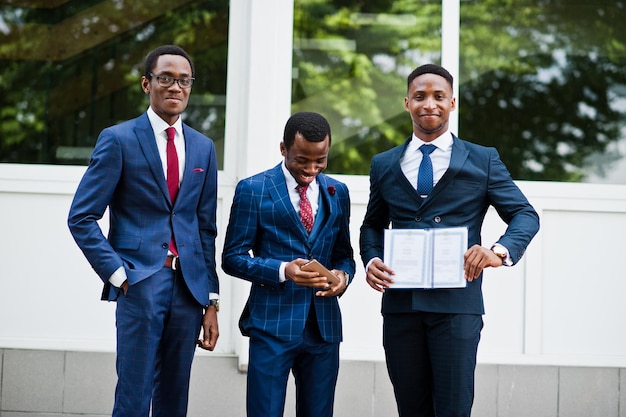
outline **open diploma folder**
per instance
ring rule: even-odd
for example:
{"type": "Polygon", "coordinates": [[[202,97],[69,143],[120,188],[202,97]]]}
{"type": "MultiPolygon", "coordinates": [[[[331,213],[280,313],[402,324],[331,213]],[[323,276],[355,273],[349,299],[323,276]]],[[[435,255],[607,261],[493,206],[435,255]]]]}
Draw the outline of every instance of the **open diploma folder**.
{"type": "Polygon", "coordinates": [[[384,263],[395,271],[394,282],[390,288],[458,288],[466,287],[466,281],[464,277],[464,254],[467,250],[468,230],[464,227],[456,228],[416,229],[386,229],[384,237],[384,263]]]}

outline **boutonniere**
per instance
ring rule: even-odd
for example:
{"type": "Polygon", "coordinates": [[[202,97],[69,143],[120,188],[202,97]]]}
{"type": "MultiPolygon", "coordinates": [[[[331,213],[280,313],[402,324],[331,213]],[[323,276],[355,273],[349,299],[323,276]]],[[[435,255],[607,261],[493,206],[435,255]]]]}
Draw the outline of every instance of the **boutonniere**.
{"type": "Polygon", "coordinates": [[[327,189],[329,193],[331,196],[335,195],[336,191],[336,187],[334,186],[328,186],[327,189]]]}

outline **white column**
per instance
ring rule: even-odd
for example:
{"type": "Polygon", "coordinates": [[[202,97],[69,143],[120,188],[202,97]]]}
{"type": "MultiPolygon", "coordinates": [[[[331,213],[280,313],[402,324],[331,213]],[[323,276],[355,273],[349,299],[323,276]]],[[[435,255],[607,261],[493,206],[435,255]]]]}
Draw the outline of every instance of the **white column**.
{"type": "MultiPolygon", "coordinates": [[[[291,113],[292,52],[293,26],[293,0],[230,0],[228,69],[224,169],[220,174],[220,192],[223,197],[222,224],[225,230],[235,186],[239,180],[272,167],[282,160],[279,147],[281,141],[285,123],[291,113]]],[[[230,316],[220,322],[227,326],[223,331],[232,332],[235,353],[239,356],[239,367],[243,370],[247,369],[248,355],[248,338],[239,335],[237,322],[248,296],[250,284],[240,279],[221,276],[225,281],[223,296],[227,294],[228,288],[232,291],[225,303],[230,303],[230,316]]]]}
{"type": "Polygon", "coordinates": [[[229,52],[227,91],[227,106],[224,174],[232,177],[233,182],[271,167],[281,160],[279,149],[285,122],[290,115],[292,68],[293,0],[231,0],[230,7],[229,52]]]}
{"type": "Polygon", "coordinates": [[[458,134],[458,116],[461,103],[459,101],[459,70],[460,16],[460,0],[442,0],[442,65],[451,73],[454,78],[454,86],[453,93],[457,100],[457,109],[450,114],[450,128],[453,133],[458,134]]]}

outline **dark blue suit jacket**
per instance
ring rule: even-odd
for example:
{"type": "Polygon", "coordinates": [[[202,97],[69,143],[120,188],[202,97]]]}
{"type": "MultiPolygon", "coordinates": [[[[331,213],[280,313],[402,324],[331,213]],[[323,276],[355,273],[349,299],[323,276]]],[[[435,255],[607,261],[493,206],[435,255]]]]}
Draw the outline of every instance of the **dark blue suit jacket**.
{"type": "Polygon", "coordinates": [[[154,133],[146,112],[140,117],[103,130],[99,137],[88,168],[78,187],[69,214],[68,223],[72,234],[91,265],[104,282],[103,299],[115,300],[119,291],[107,282],[113,273],[123,264],[130,285],[147,278],[163,267],[173,228],[185,282],[196,300],[207,306],[210,292],[219,293],[215,263],[217,168],[215,149],[212,141],[183,123],[183,132],[185,139],[186,161],[181,185],[175,204],[171,203],[154,133]],[[105,238],[97,222],[103,215],[108,206],[110,223],[108,238],[105,238]]]}
{"type": "Polygon", "coordinates": [[[354,275],[355,267],[349,233],[350,202],[347,186],[323,174],[316,176],[320,189],[320,208],[310,235],[306,232],[290,200],[283,171],[280,164],[274,168],[241,181],[237,185],[229,221],[222,258],[222,267],[226,273],[250,281],[252,285],[249,298],[239,323],[243,334],[247,335],[251,329],[256,329],[282,340],[289,341],[301,336],[305,325],[312,299],[314,303],[321,336],[328,342],[341,342],[341,315],[337,297],[313,297],[314,289],[297,285],[290,281],[279,283],[279,267],[282,262],[289,262],[297,258],[316,259],[328,268],[342,270],[348,273],[351,280],[354,275]]]}
{"type": "MultiPolygon", "coordinates": [[[[454,138],[449,168],[426,199],[421,198],[400,169],[400,161],[411,138],[410,136],[405,144],[375,156],[372,161],[370,176],[370,198],[360,237],[361,258],[365,264],[375,257],[383,258],[383,231],[390,226],[400,229],[458,227],[463,226],[468,227],[468,248],[476,244],[481,244],[481,228],[488,208],[492,205],[508,227],[498,242],[507,248],[514,263],[518,262],[539,227],[539,219],[536,212],[513,181],[507,169],[501,161],[495,148],[489,148],[454,138]]],[[[481,287],[482,275],[462,289],[410,290],[387,290],[383,296],[382,312],[387,313],[416,311],[475,314],[484,314],[484,308],[481,287]]]]}

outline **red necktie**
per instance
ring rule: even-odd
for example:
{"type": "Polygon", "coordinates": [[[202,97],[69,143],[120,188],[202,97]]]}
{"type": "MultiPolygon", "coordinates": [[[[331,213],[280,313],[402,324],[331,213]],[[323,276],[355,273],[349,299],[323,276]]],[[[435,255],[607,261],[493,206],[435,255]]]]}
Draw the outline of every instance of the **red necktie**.
{"type": "Polygon", "coordinates": [[[306,186],[298,185],[296,188],[299,194],[300,198],[300,216],[302,223],[309,234],[313,227],[314,222],[311,205],[306,195],[308,185],[306,186]]]}
{"type": "MultiPolygon", "coordinates": [[[[175,202],[179,186],[179,164],[178,157],[174,141],[176,131],[174,127],[168,127],[166,130],[168,139],[166,148],[167,160],[167,184],[172,206],[175,202]]],[[[174,255],[178,255],[173,234],[170,243],[170,250],[174,255]]]]}

